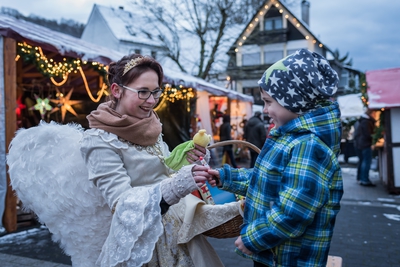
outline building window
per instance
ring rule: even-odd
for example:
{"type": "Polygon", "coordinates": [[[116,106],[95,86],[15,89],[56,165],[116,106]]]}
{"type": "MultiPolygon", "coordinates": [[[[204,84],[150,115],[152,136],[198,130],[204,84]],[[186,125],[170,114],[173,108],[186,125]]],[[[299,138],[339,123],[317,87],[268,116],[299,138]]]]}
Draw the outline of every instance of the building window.
{"type": "Polygon", "coordinates": [[[137,54],[141,54],[141,49],[134,49],[135,53],[137,54]]]}
{"type": "Polygon", "coordinates": [[[155,59],[156,59],[157,53],[156,51],[151,51],[151,57],[155,59]]]}
{"type": "Polygon", "coordinates": [[[280,16],[281,17],[277,17],[269,18],[265,19],[264,28],[267,31],[281,29],[283,28],[282,17],[280,16]]]}
{"type": "Polygon", "coordinates": [[[294,52],[298,52],[296,51],[300,49],[288,49],[287,51],[287,55],[290,55],[296,53],[294,52]]]}
{"type": "Polygon", "coordinates": [[[264,63],[267,64],[272,64],[282,59],[283,57],[283,51],[268,51],[264,53],[264,63]]]}
{"type": "Polygon", "coordinates": [[[339,84],[339,88],[346,88],[348,86],[349,80],[349,74],[348,70],[344,69],[343,69],[341,74],[340,77],[339,84]]]}
{"type": "Polygon", "coordinates": [[[260,53],[250,53],[248,54],[243,54],[242,59],[242,64],[243,66],[260,65],[260,53]]]}

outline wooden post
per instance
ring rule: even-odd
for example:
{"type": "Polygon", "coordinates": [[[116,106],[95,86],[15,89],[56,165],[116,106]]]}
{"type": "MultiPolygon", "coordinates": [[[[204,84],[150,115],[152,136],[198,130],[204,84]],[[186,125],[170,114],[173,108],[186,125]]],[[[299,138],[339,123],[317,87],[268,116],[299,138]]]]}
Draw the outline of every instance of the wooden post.
{"type": "MultiPolygon", "coordinates": [[[[16,105],[16,94],[17,90],[16,79],[17,75],[16,70],[16,40],[8,38],[3,38],[3,50],[4,60],[3,64],[4,68],[4,89],[5,111],[6,139],[5,137],[6,145],[6,151],[8,154],[8,148],[10,143],[16,132],[16,111],[15,113],[16,105]]],[[[8,186],[6,196],[5,205],[5,209],[3,217],[3,225],[7,232],[12,232],[17,230],[17,212],[16,210],[17,200],[10,185],[10,179],[7,170],[7,182],[8,186]]]]}

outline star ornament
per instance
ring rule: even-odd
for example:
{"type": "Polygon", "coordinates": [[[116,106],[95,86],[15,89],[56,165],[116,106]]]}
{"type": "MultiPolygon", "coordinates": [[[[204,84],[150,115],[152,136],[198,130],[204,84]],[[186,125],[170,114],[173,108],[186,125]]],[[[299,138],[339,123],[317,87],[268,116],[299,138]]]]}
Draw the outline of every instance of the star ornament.
{"type": "Polygon", "coordinates": [[[65,97],[57,88],[57,94],[59,97],[59,99],[51,99],[50,101],[53,103],[57,104],[57,106],[53,111],[52,113],[57,111],[61,109],[62,118],[62,122],[64,122],[65,116],[67,112],[67,111],[71,113],[76,116],[78,116],[72,106],[76,104],[78,104],[82,102],[83,101],[77,100],[70,100],[70,98],[74,89],[72,88],[65,97]]]}
{"type": "Polygon", "coordinates": [[[34,110],[38,110],[40,113],[43,120],[45,115],[47,111],[50,111],[54,108],[48,103],[50,102],[49,98],[45,98],[43,99],[35,95],[36,100],[36,104],[30,109],[34,110]]]}

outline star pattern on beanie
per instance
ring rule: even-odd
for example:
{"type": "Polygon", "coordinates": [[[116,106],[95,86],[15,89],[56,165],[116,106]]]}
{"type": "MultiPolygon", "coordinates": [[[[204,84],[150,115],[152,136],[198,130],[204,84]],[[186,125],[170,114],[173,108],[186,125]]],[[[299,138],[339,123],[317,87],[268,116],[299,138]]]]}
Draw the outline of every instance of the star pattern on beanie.
{"type": "Polygon", "coordinates": [[[339,79],[337,74],[331,67],[329,63],[325,58],[318,54],[305,49],[301,49],[290,55],[278,61],[265,71],[258,83],[263,90],[276,100],[279,104],[293,112],[299,114],[314,110],[318,102],[322,100],[328,99],[336,93],[339,79]]]}

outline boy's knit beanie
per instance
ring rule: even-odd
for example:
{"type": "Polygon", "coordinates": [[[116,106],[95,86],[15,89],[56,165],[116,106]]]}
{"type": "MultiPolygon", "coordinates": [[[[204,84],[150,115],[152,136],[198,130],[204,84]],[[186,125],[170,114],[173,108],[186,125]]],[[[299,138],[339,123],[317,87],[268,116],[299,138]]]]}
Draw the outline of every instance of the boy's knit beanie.
{"type": "Polygon", "coordinates": [[[259,86],[282,106],[291,111],[298,114],[302,114],[314,110],[320,100],[328,99],[336,93],[339,80],[337,73],[331,67],[326,59],[317,53],[305,49],[301,49],[281,60],[275,63],[265,71],[262,77],[258,82],[259,86]]]}

